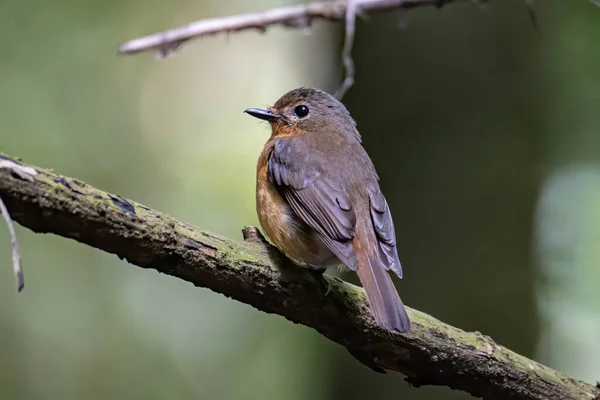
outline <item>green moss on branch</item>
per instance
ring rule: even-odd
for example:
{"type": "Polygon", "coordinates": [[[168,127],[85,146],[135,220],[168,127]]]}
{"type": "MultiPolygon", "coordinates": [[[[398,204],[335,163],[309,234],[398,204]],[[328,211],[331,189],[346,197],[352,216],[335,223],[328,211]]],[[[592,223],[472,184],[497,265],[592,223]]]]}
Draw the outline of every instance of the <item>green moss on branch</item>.
{"type": "Polygon", "coordinates": [[[209,233],[137,203],[92,187],[83,182],[34,167],[38,173],[29,181],[5,168],[0,169],[0,194],[14,220],[33,231],[52,233],[81,242],[118,256],[140,267],[151,268],[187,281],[199,287],[205,287],[268,313],[278,314],[293,322],[311,327],[330,339],[346,347],[351,354],[370,367],[378,371],[389,370],[403,373],[413,385],[442,385],[488,399],[600,399],[600,388],[574,379],[519,355],[495,343],[492,339],[477,332],[468,333],[443,323],[428,315],[409,309],[414,329],[406,335],[391,335],[376,326],[370,316],[362,289],[336,279],[323,277],[292,265],[260,237],[254,228],[245,228],[246,242],[238,242],[209,233]]]}

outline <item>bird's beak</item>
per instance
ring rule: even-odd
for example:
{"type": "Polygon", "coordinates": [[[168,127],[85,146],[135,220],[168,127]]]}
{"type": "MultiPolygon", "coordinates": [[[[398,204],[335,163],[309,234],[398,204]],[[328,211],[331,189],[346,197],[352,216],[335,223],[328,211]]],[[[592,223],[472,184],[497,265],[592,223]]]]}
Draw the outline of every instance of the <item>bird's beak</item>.
{"type": "Polygon", "coordinates": [[[280,115],[267,110],[255,108],[249,108],[245,110],[244,111],[244,112],[256,118],[264,120],[271,122],[273,122],[281,119],[283,117],[280,115]]]}

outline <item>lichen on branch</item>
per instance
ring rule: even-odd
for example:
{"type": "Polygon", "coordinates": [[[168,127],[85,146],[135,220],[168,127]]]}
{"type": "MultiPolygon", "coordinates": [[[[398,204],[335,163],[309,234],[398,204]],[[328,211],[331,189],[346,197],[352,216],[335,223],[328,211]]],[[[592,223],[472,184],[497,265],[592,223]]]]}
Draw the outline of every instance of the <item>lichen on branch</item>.
{"type": "MultiPolygon", "coordinates": [[[[0,194],[13,220],[35,232],[51,233],[78,241],[118,256],[141,268],[151,268],[227,296],[268,313],[278,314],[293,322],[308,326],[343,346],[356,358],[376,371],[396,371],[406,375],[406,380],[415,385],[442,385],[488,399],[600,399],[600,388],[574,379],[515,353],[478,332],[468,333],[437,320],[429,315],[409,309],[414,328],[407,334],[390,334],[376,326],[370,315],[362,289],[332,277],[324,276],[295,266],[264,240],[255,227],[244,228],[245,241],[234,241],[197,228],[135,202],[100,190],[76,179],[62,176],[41,168],[28,166],[37,172],[27,179],[6,169],[0,169],[0,194]]],[[[18,161],[6,156],[0,157],[22,165],[18,161]]]]}

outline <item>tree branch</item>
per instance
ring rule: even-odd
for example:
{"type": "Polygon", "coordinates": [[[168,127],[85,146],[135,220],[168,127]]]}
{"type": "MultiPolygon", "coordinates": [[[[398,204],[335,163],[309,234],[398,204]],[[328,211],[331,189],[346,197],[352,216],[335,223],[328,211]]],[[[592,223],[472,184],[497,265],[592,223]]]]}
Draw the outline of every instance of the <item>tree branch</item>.
{"type": "MultiPolygon", "coordinates": [[[[347,12],[346,7],[348,3],[344,0],[326,3],[311,3],[268,10],[263,12],[200,20],[181,27],[140,38],[122,44],[119,48],[120,54],[132,54],[144,51],[154,50],[158,52],[158,57],[162,58],[178,48],[184,42],[190,39],[213,35],[250,30],[257,30],[264,32],[269,27],[275,25],[281,25],[287,28],[302,29],[309,27],[313,20],[322,19],[332,21],[338,21],[345,20],[347,12]]],[[[460,0],[350,0],[357,14],[368,14],[399,9],[406,9],[429,5],[440,7],[446,3],[455,2],[460,0]]],[[[488,0],[477,0],[477,2],[483,2],[488,0]]]]}
{"type": "MultiPolygon", "coordinates": [[[[392,335],[376,326],[370,315],[362,289],[335,278],[320,275],[292,265],[273,247],[266,243],[256,228],[246,227],[244,231],[245,242],[236,242],[199,229],[137,203],[94,188],[79,180],[62,176],[36,167],[36,173],[26,178],[8,169],[0,169],[0,194],[14,220],[35,232],[52,233],[81,242],[113,254],[143,268],[151,268],[201,287],[205,287],[266,312],[278,314],[293,322],[312,327],[323,335],[347,348],[352,355],[376,371],[391,370],[403,373],[412,385],[443,385],[489,399],[600,399],[600,389],[539,364],[496,344],[492,339],[477,332],[469,333],[445,324],[421,312],[409,310],[413,324],[411,332],[404,335],[392,335]]],[[[0,160],[11,161],[8,157],[0,156],[0,160]]]]}
{"type": "MultiPolygon", "coordinates": [[[[144,51],[155,50],[157,59],[163,58],[174,52],[186,41],[193,38],[252,29],[256,29],[264,33],[271,25],[282,25],[289,28],[304,29],[308,28],[314,19],[337,20],[345,20],[345,36],[342,57],[344,69],[344,79],[336,92],[336,97],[340,100],[353,85],[355,80],[355,73],[354,62],[351,55],[354,41],[356,15],[387,11],[395,9],[400,11],[420,6],[433,5],[440,7],[447,3],[454,2],[459,0],[339,0],[335,2],[323,3],[311,3],[274,9],[263,12],[210,19],[200,20],[181,27],[133,40],[121,45],[118,51],[122,54],[132,54],[144,51]]],[[[483,3],[490,0],[471,0],[477,3],[483,3]]]]}

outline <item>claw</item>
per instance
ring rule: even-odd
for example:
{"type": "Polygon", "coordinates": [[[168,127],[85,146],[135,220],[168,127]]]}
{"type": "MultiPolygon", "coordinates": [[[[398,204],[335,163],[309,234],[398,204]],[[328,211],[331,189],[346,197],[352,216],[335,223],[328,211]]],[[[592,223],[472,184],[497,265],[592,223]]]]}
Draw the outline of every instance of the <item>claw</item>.
{"type": "Polygon", "coordinates": [[[322,275],[323,279],[327,282],[327,289],[325,295],[326,297],[331,292],[334,286],[334,282],[341,283],[339,282],[343,282],[341,279],[335,276],[322,275]]]}
{"type": "Polygon", "coordinates": [[[331,291],[333,285],[332,285],[330,281],[326,279],[327,283],[327,289],[325,295],[326,298],[331,291]]]}

